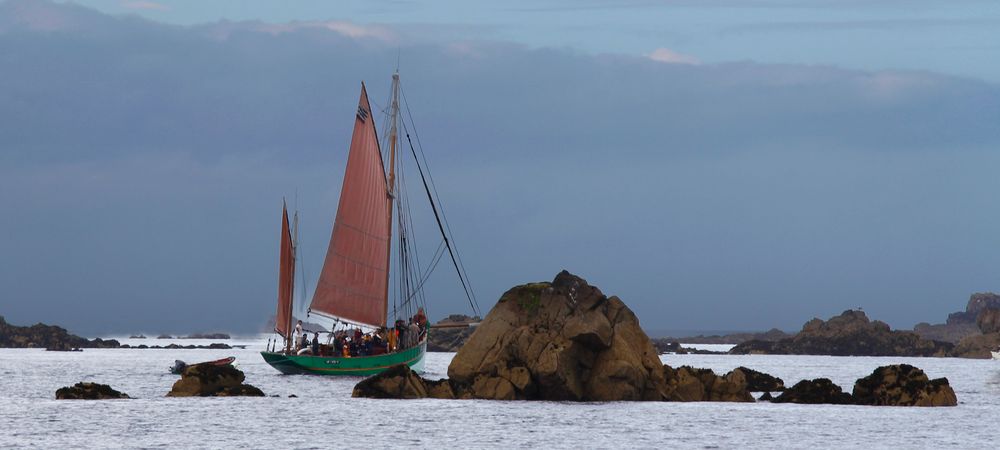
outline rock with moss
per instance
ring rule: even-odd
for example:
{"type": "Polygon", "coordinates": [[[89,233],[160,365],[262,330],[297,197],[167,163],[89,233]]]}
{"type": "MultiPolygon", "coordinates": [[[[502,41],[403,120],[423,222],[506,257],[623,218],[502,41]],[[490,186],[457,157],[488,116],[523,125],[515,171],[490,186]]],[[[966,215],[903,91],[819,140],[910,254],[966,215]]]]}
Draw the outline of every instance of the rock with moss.
{"type": "Polygon", "coordinates": [[[81,382],[69,387],[64,387],[57,390],[55,395],[58,400],[93,400],[116,399],[129,399],[131,397],[112,388],[108,385],[90,382],[81,382]]]}
{"type": "Polygon", "coordinates": [[[181,373],[181,379],[175,382],[167,396],[170,397],[215,396],[265,396],[261,390],[251,385],[244,384],[245,376],[243,372],[235,368],[232,364],[220,365],[209,363],[201,363],[188,366],[181,373]]]}
{"type": "Polygon", "coordinates": [[[874,370],[872,374],[856,381],[853,391],[854,400],[857,404],[882,406],[957,406],[957,398],[947,379],[941,378],[930,380],[922,370],[907,364],[900,364],[880,367],[874,370]]]}
{"type": "Polygon", "coordinates": [[[642,330],[634,313],[617,297],[609,297],[583,279],[563,270],[551,283],[532,283],[514,287],[505,293],[453,359],[448,371],[451,382],[471,387],[472,395],[477,398],[494,398],[593,401],[634,400],[663,400],[667,397],[663,366],[651,341],[642,330]]]}

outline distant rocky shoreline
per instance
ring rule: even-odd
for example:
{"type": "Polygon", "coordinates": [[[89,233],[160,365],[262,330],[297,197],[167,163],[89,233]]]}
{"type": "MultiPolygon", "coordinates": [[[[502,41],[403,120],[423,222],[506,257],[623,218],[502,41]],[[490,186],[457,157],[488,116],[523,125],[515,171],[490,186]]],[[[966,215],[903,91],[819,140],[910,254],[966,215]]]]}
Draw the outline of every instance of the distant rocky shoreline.
{"type": "MultiPolygon", "coordinates": [[[[128,344],[122,344],[114,339],[105,340],[100,338],[90,340],[70,333],[64,328],[57,326],[40,323],[30,326],[18,326],[7,323],[4,317],[0,315],[0,348],[42,348],[52,351],[73,351],[91,348],[178,349],[230,349],[234,347],[224,343],[214,343],[207,345],[187,345],[171,344],[164,346],[155,345],[151,346],[143,345],[132,346],[128,344]]],[[[193,339],[230,339],[227,334],[196,335],[188,336],[193,339]],[[210,337],[195,337],[197,336],[212,336],[210,337]]]]}
{"type": "MultiPolygon", "coordinates": [[[[870,319],[861,310],[850,310],[825,321],[815,318],[807,322],[798,333],[787,333],[776,328],[762,333],[736,333],[725,335],[698,336],[682,338],[667,337],[651,339],[658,353],[696,354],[722,354],[728,352],[712,351],[685,347],[680,344],[732,344],[736,346],[727,353],[736,354],[801,354],[847,356],[915,356],[934,357],[991,358],[990,351],[1000,347],[1000,295],[992,293],[976,293],[971,296],[965,311],[951,313],[944,324],[919,323],[912,331],[891,329],[885,322],[870,319]]],[[[441,329],[429,334],[429,351],[457,352],[471,336],[475,329],[441,329]]],[[[469,316],[452,315],[438,323],[465,323],[473,321],[469,316]]]]}
{"type": "MultiPolygon", "coordinates": [[[[989,292],[972,294],[965,310],[950,314],[944,324],[919,323],[912,331],[891,329],[887,323],[870,319],[861,310],[850,310],[825,321],[815,318],[807,322],[798,333],[792,334],[776,329],[761,333],[738,333],[722,335],[651,339],[658,353],[695,354],[715,354],[726,353],[686,347],[679,344],[734,344],[731,354],[802,354],[848,356],[931,356],[936,357],[991,358],[990,351],[1000,347],[1000,295],[989,292]]],[[[136,345],[122,344],[116,340],[88,339],[73,335],[61,327],[39,323],[31,326],[12,326],[0,315],[0,348],[43,348],[55,351],[67,351],[90,348],[183,349],[229,349],[234,347],[224,343],[205,345],[136,345]]],[[[457,352],[473,335],[475,328],[438,328],[429,333],[428,350],[435,352],[457,352]]],[[[157,339],[231,339],[226,333],[196,333],[186,336],[159,335],[157,339]]],[[[452,325],[479,322],[481,318],[455,314],[438,321],[435,325],[452,325]]],[[[133,339],[143,339],[145,335],[134,335],[133,339]]]]}

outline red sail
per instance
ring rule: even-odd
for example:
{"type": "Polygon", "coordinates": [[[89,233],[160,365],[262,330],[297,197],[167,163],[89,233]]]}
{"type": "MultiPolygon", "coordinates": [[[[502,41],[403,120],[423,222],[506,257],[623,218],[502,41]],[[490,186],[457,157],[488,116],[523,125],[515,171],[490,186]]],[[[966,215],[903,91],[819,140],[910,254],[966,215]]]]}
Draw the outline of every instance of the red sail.
{"type": "Polygon", "coordinates": [[[291,328],[292,310],[292,297],[294,290],[295,259],[292,238],[290,232],[289,221],[286,207],[283,205],[281,233],[278,287],[278,302],[275,327],[275,331],[282,336],[287,338],[291,328]]]}
{"type": "Polygon", "coordinates": [[[367,325],[380,325],[385,324],[389,258],[388,249],[391,230],[389,220],[389,202],[386,177],[381,157],[373,116],[363,83],[339,204],[328,250],[310,309],[320,313],[367,325]]]}

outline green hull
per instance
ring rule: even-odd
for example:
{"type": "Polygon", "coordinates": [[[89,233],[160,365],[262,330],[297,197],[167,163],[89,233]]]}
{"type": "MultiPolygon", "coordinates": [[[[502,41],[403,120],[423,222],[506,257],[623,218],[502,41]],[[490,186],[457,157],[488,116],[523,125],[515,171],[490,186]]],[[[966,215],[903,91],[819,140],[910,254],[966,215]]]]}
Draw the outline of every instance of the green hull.
{"type": "Polygon", "coordinates": [[[304,355],[288,355],[272,352],[261,352],[262,356],[267,363],[284,374],[306,374],[352,376],[370,376],[381,372],[392,366],[399,364],[408,364],[415,372],[422,373],[424,368],[424,359],[426,352],[426,339],[417,346],[399,352],[374,356],[356,357],[331,357],[304,355]]]}

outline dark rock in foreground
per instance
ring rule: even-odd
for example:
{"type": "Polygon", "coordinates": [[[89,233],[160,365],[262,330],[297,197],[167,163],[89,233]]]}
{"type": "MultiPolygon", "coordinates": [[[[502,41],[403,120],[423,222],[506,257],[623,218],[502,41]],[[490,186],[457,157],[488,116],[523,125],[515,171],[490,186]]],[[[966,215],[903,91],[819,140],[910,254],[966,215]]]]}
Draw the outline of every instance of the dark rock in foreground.
{"type": "Polygon", "coordinates": [[[870,321],[863,311],[849,310],[828,320],[813,319],[805,324],[800,332],[793,337],[771,342],[765,341],[748,341],[734,347],[729,353],[736,354],[799,354],[845,356],[948,356],[954,346],[950,343],[925,340],[919,337],[916,333],[907,331],[892,331],[887,323],[879,321],[870,321]]]}
{"type": "Polygon", "coordinates": [[[352,393],[353,397],[404,399],[430,398],[426,385],[427,381],[423,379],[404,364],[398,364],[377,375],[367,378],[358,383],[354,388],[352,393]]]}
{"type": "Polygon", "coordinates": [[[797,383],[792,387],[787,389],[771,402],[778,403],[821,404],[854,404],[854,400],[851,394],[843,392],[842,388],[826,378],[819,378],[811,380],[803,380],[797,383]]]}
{"type": "Polygon", "coordinates": [[[921,369],[905,364],[879,367],[871,375],[857,380],[854,387],[853,396],[856,403],[864,405],[916,406],[957,406],[957,398],[947,379],[941,378],[930,380],[921,369]]]}
{"type": "Polygon", "coordinates": [[[130,399],[128,395],[115,390],[108,385],[89,382],[80,382],[71,387],[65,387],[61,388],[56,391],[56,399],[75,400],[73,399],[88,400],[119,399],[130,399]]]}
{"type": "Polygon", "coordinates": [[[208,363],[189,365],[181,374],[181,379],[175,382],[167,397],[214,396],[265,396],[261,390],[251,385],[243,384],[245,377],[244,373],[230,364],[224,365],[215,365],[208,363]]]}
{"type": "Polygon", "coordinates": [[[930,380],[921,369],[905,364],[878,367],[871,375],[857,380],[854,386],[853,394],[843,392],[841,388],[825,378],[801,381],[771,401],[775,403],[833,404],[852,404],[876,406],[957,406],[957,398],[947,379],[943,378],[930,380]]]}
{"type": "Polygon", "coordinates": [[[735,369],[734,372],[738,371],[742,373],[747,383],[747,389],[751,392],[777,392],[785,390],[784,381],[780,378],[761,372],[741,366],[735,369]]]}
{"type": "Polygon", "coordinates": [[[119,348],[119,343],[115,340],[103,340],[99,338],[90,340],[71,334],[64,328],[40,323],[32,326],[16,326],[8,324],[2,316],[0,316],[0,348],[43,348],[55,351],[68,351],[81,348],[119,348]]]}

